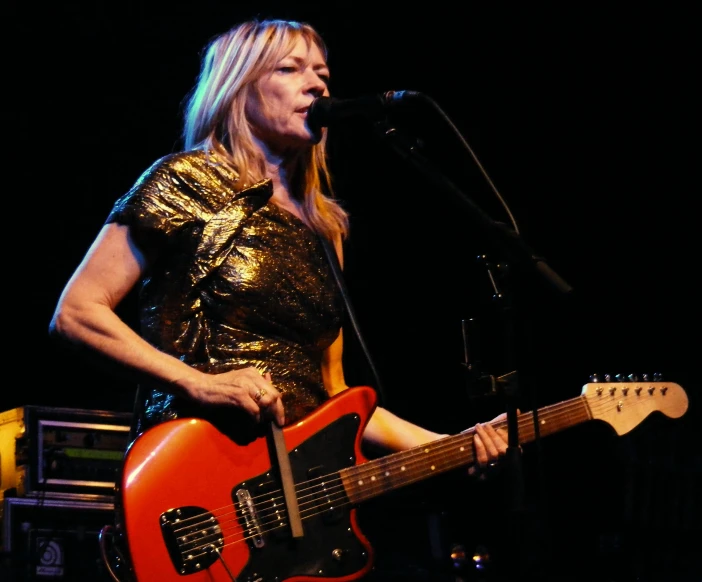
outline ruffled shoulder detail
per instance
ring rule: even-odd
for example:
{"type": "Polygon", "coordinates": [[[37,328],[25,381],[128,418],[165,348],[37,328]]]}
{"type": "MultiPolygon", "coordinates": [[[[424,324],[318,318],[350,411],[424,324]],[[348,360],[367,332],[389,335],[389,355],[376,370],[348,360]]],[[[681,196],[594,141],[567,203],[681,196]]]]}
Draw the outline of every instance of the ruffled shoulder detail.
{"type": "Polygon", "coordinates": [[[238,198],[254,195],[263,197],[263,205],[272,193],[272,189],[266,194],[264,186],[267,180],[243,189],[238,186],[238,175],[213,152],[195,150],[170,154],[159,159],[141,174],[131,189],[116,201],[106,221],[132,225],[138,228],[157,232],[168,239],[183,229],[205,224],[226,206],[238,198]]]}
{"type": "Polygon", "coordinates": [[[237,236],[252,215],[266,204],[272,195],[272,181],[268,179],[238,190],[237,175],[212,152],[194,151],[171,154],[158,160],[142,174],[132,188],[116,202],[106,221],[130,225],[137,232],[155,234],[165,247],[163,263],[145,282],[144,297],[168,297],[167,302],[150,303],[150,313],[145,322],[152,338],[171,336],[164,344],[174,346],[180,354],[192,353],[200,343],[204,333],[200,283],[222,264],[234,247],[237,236]],[[163,292],[166,287],[177,292],[163,292]],[[176,329],[177,337],[171,337],[176,329]]]}

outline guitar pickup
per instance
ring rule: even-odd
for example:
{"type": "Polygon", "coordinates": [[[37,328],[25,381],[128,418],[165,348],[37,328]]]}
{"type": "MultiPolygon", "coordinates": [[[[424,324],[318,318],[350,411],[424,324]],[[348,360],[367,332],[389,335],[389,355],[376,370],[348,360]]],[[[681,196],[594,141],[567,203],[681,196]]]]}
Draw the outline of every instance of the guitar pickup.
{"type": "Polygon", "coordinates": [[[339,522],[345,517],[345,512],[344,508],[346,500],[339,500],[339,485],[328,468],[323,465],[318,465],[308,469],[307,474],[309,480],[317,482],[318,494],[317,505],[317,509],[322,515],[322,519],[328,526],[339,522]]]}

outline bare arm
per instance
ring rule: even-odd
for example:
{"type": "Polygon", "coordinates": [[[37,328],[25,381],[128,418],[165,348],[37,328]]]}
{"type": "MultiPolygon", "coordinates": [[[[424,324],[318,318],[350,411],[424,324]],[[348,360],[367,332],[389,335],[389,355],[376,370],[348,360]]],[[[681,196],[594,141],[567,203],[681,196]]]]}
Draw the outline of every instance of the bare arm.
{"type": "Polygon", "coordinates": [[[135,243],[127,226],[110,223],[103,228],[61,294],[49,328],[51,335],[119,366],[128,374],[138,380],[147,380],[158,383],[166,391],[205,403],[229,405],[243,408],[258,420],[264,408],[280,424],[284,423],[282,401],[269,376],[262,376],[254,367],[214,375],[206,374],[157,349],[147,342],[117,315],[116,308],[141,278],[148,266],[148,259],[135,243]],[[256,397],[261,389],[265,390],[264,397],[256,397]]]}
{"type": "MultiPolygon", "coordinates": [[[[383,407],[377,407],[371,417],[363,435],[364,441],[373,446],[392,452],[416,447],[446,436],[446,435],[432,431],[401,418],[383,407]]],[[[343,335],[341,331],[336,341],[325,351],[322,369],[325,387],[328,393],[333,396],[348,388],[345,380],[342,361],[343,349],[343,335]]],[[[484,465],[498,458],[506,449],[505,434],[496,432],[491,426],[478,425],[474,440],[478,464],[484,465]]],[[[336,248],[340,264],[343,264],[342,247],[337,243],[336,248]]]]}
{"type": "MultiPolygon", "coordinates": [[[[429,430],[399,417],[385,408],[377,407],[371,417],[363,435],[364,441],[371,445],[390,452],[404,450],[425,444],[448,435],[429,430]]],[[[497,431],[488,423],[477,425],[474,440],[478,465],[485,465],[498,459],[506,450],[506,432],[502,430],[497,431]]],[[[342,361],[343,339],[341,334],[325,353],[323,372],[326,387],[330,395],[335,395],[348,388],[344,380],[342,361]]]]}

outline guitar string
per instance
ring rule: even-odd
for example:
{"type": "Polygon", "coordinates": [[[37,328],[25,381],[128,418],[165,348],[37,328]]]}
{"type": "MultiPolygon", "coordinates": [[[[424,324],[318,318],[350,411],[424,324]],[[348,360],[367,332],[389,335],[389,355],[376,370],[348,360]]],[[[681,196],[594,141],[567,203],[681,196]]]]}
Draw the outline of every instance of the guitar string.
{"type": "MultiPolygon", "coordinates": [[[[533,424],[533,414],[529,413],[525,413],[525,414],[520,416],[520,421],[523,421],[525,416],[527,417],[526,420],[531,424],[533,424]]],[[[281,525],[279,517],[280,517],[280,510],[275,509],[276,515],[276,520],[278,524],[275,529],[277,529],[286,525],[284,521],[281,525]]],[[[420,478],[422,479],[414,479],[406,480],[404,484],[408,484],[414,481],[418,480],[422,480],[424,477],[420,478]]],[[[329,488],[325,489],[326,499],[327,497],[328,500],[330,491],[329,488]]],[[[612,405],[605,402],[603,403],[599,403],[598,406],[604,405],[607,406],[612,407],[610,406],[612,405]]],[[[262,535],[266,533],[266,532],[267,531],[263,530],[259,532],[258,531],[256,535],[262,535]]],[[[328,505],[325,505],[325,511],[328,511],[328,505]]],[[[360,465],[359,468],[365,469],[364,465],[360,465]]],[[[268,521],[262,524],[264,525],[268,525],[268,521]]],[[[314,507],[313,506],[312,510],[316,510],[318,508],[314,507]]],[[[469,459],[468,462],[472,461],[472,459],[469,459]]],[[[339,498],[339,499],[343,499],[343,496],[339,498]]],[[[441,441],[436,441],[437,444],[441,441]]],[[[587,418],[583,419],[587,421],[587,418]]],[[[465,460],[465,455],[463,455],[463,456],[465,460]]],[[[428,473],[430,473],[435,471],[431,471],[428,473]]],[[[237,543],[235,542],[237,541],[233,542],[231,543],[237,543]]],[[[456,442],[455,440],[452,442],[456,442]]],[[[437,448],[439,447],[435,447],[433,448],[437,448]]],[[[405,463],[406,467],[407,463],[405,463]]],[[[306,517],[310,517],[312,516],[308,516],[306,517]]],[[[281,497],[277,498],[280,499],[281,497]]],[[[347,504],[346,502],[344,505],[347,504]]],[[[343,507],[343,505],[340,506],[343,507]]]]}
{"type": "MultiPolygon", "coordinates": [[[[583,396],[564,402],[544,408],[541,414],[543,416],[547,415],[549,419],[554,420],[564,416],[563,411],[567,409],[576,407],[582,411],[587,412],[587,407],[583,405],[583,396]],[[557,412],[560,407],[561,411],[557,412]]],[[[399,453],[398,458],[402,457],[401,463],[406,465],[408,459],[415,455],[420,455],[424,458],[426,446],[422,447],[417,447],[410,451],[404,451],[399,453]]],[[[518,423],[524,428],[529,428],[533,427],[533,414],[530,412],[519,414],[518,423]]],[[[451,446],[458,441],[454,440],[457,435],[450,435],[444,439],[440,439],[431,443],[429,443],[436,453],[437,445],[447,445],[451,446]],[[452,442],[445,442],[448,440],[452,442]]],[[[358,470],[365,469],[373,470],[372,465],[387,464],[387,457],[378,459],[370,463],[365,463],[357,466],[358,470]]],[[[615,407],[615,403],[611,401],[597,403],[589,402],[589,408],[604,406],[608,408],[615,407]]],[[[299,484],[308,486],[316,481],[322,482],[330,477],[331,473],[299,484]]],[[[496,428],[506,428],[508,422],[504,421],[493,423],[496,428]]],[[[461,434],[471,434],[475,431],[474,426],[461,434]]],[[[590,414],[587,418],[583,418],[577,422],[589,420],[590,414]]],[[[180,523],[187,523],[188,519],[183,519],[180,523]]],[[[298,492],[305,492],[304,486],[298,492]]],[[[571,416],[567,410],[565,416],[571,416]]],[[[255,502],[257,498],[253,496],[252,500],[255,502]]],[[[567,425],[573,424],[572,419],[567,425]]],[[[262,496],[267,496],[270,494],[266,493],[262,496]]],[[[300,496],[301,501],[305,496],[300,496]]],[[[529,437],[533,437],[530,432],[529,437]]]]}
{"type": "MultiPolygon", "coordinates": [[[[455,449],[459,442],[464,443],[462,454],[445,456],[445,462],[436,463],[433,470],[425,471],[426,475],[436,474],[440,472],[473,462],[472,439],[475,429],[471,428],[460,435],[453,435],[418,448],[400,454],[403,460],[376,463],[372,465],[383,465],[387,473],[388,468],[407,467],[418,463],[418,459],[411,458],[421,455],[421,465],[426,465],[427,449],[434,455],[439,455],[443,449],[450,448],[455,449]],[[455,465],[455,459],[461,459],[460,465],[455,465]],[[464,437],[456,440],[456,436],[464,437]]],[[[323,477],[319,477],[301,484],[300,492],[313,491],[299,498],[302,500],[312,495],[312,501],[302,501],[299,506],[301,515],[306,519],[330,510],[330,502],[340,501],[340,505],[334,505],[337,509],[352,503],[347,497],[343,482],[339,476],[330,480],[328,475],[323,477]],[[326,486],[320,491],[314,489],[320,485],[309,487],[314,481],[336,483],[336,491],[331,487],[326,486]],[[311,503],[315,503],[320,498],[320,493],[325,500],[323,504],[310,507],[305,507],[311,503]],[[320,506],[325,509],[319,511],[320,506]]],[[[589,408],[598,411],[610,408],[616,408],[618,403],[609,399],[601,401],[594,401],[583,396],[568,401],[547,407],[540,413],[553,422],[559,417],[571,416],[572,408],[585,409],[584,404],[589,404],[589,408]]],[[[241,540],[228,541],[227,545],[252,538],[286,526],[285,520],[281,521],[281,517],[285,512],[284,506],[281,502],[282,512],[275,500],[282,499],[282,495],[278,497],[270,497],[270,494],[265,494],[252,498],[256,505],[256,499],[263,497],[268,500],[268,505],[273,505],[273,513],[267,513],[265,509],[256,514],[257,520],[262,527],[269,527],[271,522],[266,520],[272,515],[276,524],[272,529],[261,529],[251,536],[243,535],[241,540]]],[[[367,467],[368,463],[364,463],[355,467],[347,468],[346,472],[352,472],[358,476],[357,484],[363,483],[373,473],[378,474],[378,470],[374,467],[367,467]]],[[[532,412],[519,414],[518,421],[518,429],[522,435],[525,428],[533,428],[534,416],[532,412]]],[[[372,480],[369,485],[364,486],[365,497],[373,497],[387,488],[382,479],[379,485],[372,480]]],[[[397,486],[402,486],[426,479],[424,475],[419,476],[414,471],[414,478],[404,478],[397,486]]],[[[236,520],[236,504],[227,507],[235,510],[218,517],[222,518],[232,514],[232,519],[223,523],[226,524],[236,520]]],[[[493,424],[497,428],[505,428],[507,424],[504,420],[493,424]]],[[[579,422],[589,420],[592,415],[587,413],[579,422]]],[[[218,510],[204,514],[210,522],[210,515],[214,515],[218,510]]],[[[210,543],[200,548],[191,548],[191,551],[211,547],[210,543]]],[[[635,401],[640,405],[649,400],[635,401]]],[[[200,516],[193,516],[190,520],[196,519],[200,516]]],[[[191,529],[198,524],[187,526],[191,529]]],[[[262,505],[258,501],[259,510],[262,505]]],[[[181,523],[189,521],[185,519],[181,523]]],[[[529,437],[534,435],[530,432],[529,437]]],[[[235,533],[229,536],[234,537],[235,533]]]]}
{"type": "MultiPolygon", "coordinates": [[[[276,498],[271,498],[274,500],[271,503],[271,504],[275,513],[274,517],[276,522],[280,523],[280,511],[277,507],[275,500],[276,498]]],[[[265,522],[265,515],[262,511],[258,514],[259,521],[265,525],[269,522],[265,522]]],[[[334,492],[327,487],[325,490],[327,501],[330,499],[330,495],[334,492]]],[[[527,420],[533,420],[533,415],[526,413],[526,417],[532,417],[527,420]]],[[[474,460],[468,457],[467,462],[474,460]]],[[[429,474],[436,471],[428,471],[429,474]]],[[[464,463],[466,462],[465,455],[464,456],[464,463]]],[[[452,462],[448,464],[452,466],[452,462]]],[[[270,501],[272,499],[267,496],[270,501]]],[[[438,449],[438,446],[433,448],[438,449]]],[[[278,497],[277,499],[279,499],[282,497],[278,497]]],[[[405,462],[405,467],[407,464],[405,462]]],[[[422,463],[425,464],[427,463],[422,463]]],[[[413,479],[416,480],[418,479],[413,479]]],[[[406,481],[409,482],[411,481],[406,481]]]]}
{"type": "MultiPolygon", "coordinates": [[[[380,459],[375,461],[369,466],[365,463],[357,467],[360,472],[367,470],[376,471],[372,466],[391,463],[399,464],[401,466],[407,466],[412,464],[411,460],[412,456],[420,455],[425,458],[427,446],[423,447],[418,447],[419,450],[411,451],[406,451],[400,454],[401,460],[390,460],[380,459]]],[[[315,481],[322,483],[329,479],[331,474],[318,477],[300,484],[302,487],[298,488],[299,505],[302,509],[305,503],[305,487],[316,487],[315,481]]],[[[455,440],[455,434],[453,439],[449,444],[442,439],[438,440],[433,443],[428,443],[433,452],[440,453],[443,446],[453,446],[459,442],[455,440]]],[[[529,413],[524,413],[528,417],[528,422],[531,423],[534,417],[529,413]]],[[[462,434],[473,434],[476,429],[472,428],[462,434]]],[[[179,522],[187,527],[188,519],[184,519],[179,522]]],[[[472,457],[468,457],[464,462],[469,463],[473,461],[472,457]]],[[[495,427],[503,426],[503,423],[495,423],[495,427]]],[[[268,498],[271,493],[265,493],[261,495],[268,498]]],[[[258,498],[254,496],[251,500],[255,503],[258,498]]],[[[190,520],[199,518],[195,516],[190,520]]],[[[524,422],[523,417],[520,422],[524,422]]],[[[218,511],[214,509],[214,514],[218,511]]],[[[312,492],[316,493],[314,488],[312,492]]],[[[578,407],[581,407],[579,403],[578,407]]]]}

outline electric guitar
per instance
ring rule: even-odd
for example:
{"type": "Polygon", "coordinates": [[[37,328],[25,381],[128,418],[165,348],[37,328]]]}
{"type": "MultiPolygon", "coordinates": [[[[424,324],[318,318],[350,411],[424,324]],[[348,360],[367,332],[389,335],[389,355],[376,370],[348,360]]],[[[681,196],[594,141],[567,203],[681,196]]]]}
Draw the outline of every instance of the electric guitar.
{"type": "MultiPolygon", "coordinates": [[[[171,420],[144,431],[127,450],[117,490],[117,503],[131,576],[139,582],[275,582],[328,581],[345,582],[360,579],[373,567],[373,548],[358,526],[356,511],[359,503],[396,489],[474,462],[473,429],[415,448],[368,461],[361,452],[361,435],[377,403],[374,389],[360,385],[337,395],[299,422],[278,430],[283,439],[283,456],[288,464],[280,463],[268,434],[240,446],[206,420],[191,418],[171,420]]],[[[676,419],[688,410],[688,397],[680,385],[667,382],[586,383],[580,396],[538,410],[538,433],[545,436],[591,420],[601,420],[611,425],[619,436],[629,432],[654,411],[676,419]]],[[[528,443],[536,438],[533,412],[518,414],[519,443],[528,443]]],[[[506,428],[507,419],[493,424],[506,428]]]]}

